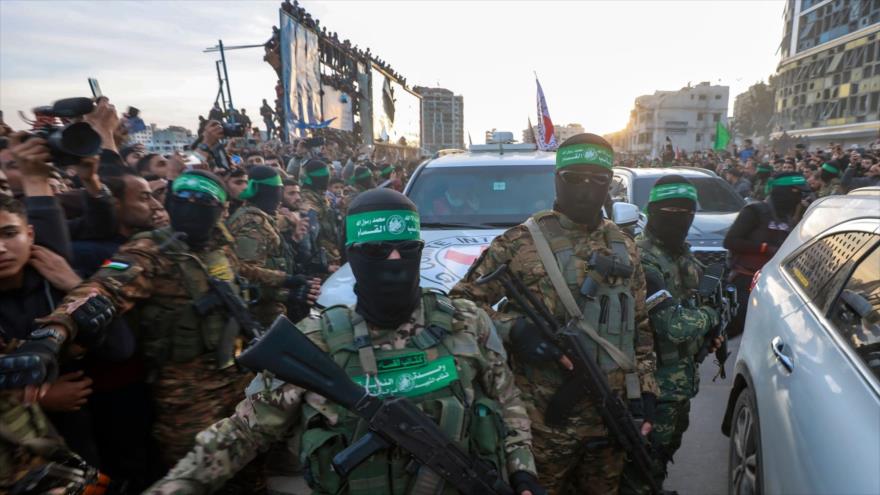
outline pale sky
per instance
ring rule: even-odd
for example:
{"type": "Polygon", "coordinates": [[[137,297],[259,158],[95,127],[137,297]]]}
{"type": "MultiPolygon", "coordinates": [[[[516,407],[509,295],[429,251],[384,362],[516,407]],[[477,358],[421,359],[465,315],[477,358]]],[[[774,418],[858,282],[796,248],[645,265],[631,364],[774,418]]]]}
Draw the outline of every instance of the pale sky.
{"type": "MultiPolygon", "coordinates": [[[[327,28],[378,55],[408,79],[409,85],[442,86],[464,96],[465,129],[480,143],[486,129],[511,130],[518,139],[528,116],[535,122],[536,104],[533,70],[539,74],[554,124],[581,123],[587,131],[602,134],[624,128],[636,96],[708,81],[730,86],[729,114],[735,96],[776,71],[784,5],[783,0],[697,1],[351,1],[303,0],[301,4],[327,28]]],[[[120,111],[131,105],[140,108],[145,122],[195,128],[198,114],[206,115],[217,92],[215,55],[201,52],[222,37],[226,45],[265,43],[278,21],[279,1],[120,1],[34,1],[0,0],[0,108],[13,128],[23,127],[17,113],[68,96],[91,96],[86,78],[95,76],[120,111]]],[[[228,52],[227,59],[234,104],[256,116],[262,98],[273,99],[276,77],[259,49],[228,52]]]]}

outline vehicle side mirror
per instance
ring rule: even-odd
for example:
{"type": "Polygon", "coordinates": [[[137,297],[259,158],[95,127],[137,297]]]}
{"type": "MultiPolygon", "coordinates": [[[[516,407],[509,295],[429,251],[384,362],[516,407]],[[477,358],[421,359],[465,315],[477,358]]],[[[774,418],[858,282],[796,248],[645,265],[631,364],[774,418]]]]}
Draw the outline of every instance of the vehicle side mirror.
{"type": "Polygon", "coordinates": [[[612,219],[614,223],[621,227],[630,226],[636,224],[640,217],[638,205],[622,202],[617,202],[613,204],[612,215],[612,219]]]}

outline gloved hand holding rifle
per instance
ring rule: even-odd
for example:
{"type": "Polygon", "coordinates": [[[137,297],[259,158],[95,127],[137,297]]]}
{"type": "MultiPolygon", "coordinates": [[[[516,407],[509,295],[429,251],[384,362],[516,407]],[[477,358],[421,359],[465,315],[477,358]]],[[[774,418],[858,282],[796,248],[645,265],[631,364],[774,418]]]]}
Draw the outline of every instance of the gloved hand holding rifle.
{"type": "Polygon", "coordinates": [[[696,363],[702,363],[710,352],[714,351],[719,371],[713,378],[713,382],[719,377],[724,380],[726,376],[725,363],[730,354],[727,342],[727,327],[736,315],[738,311],[737,294],[736,288],[732,285],[725,283],[725,268],[723,264],[717,263],[707,267],[700,281],[698,292],[699,304],[709,306],[715,309],[719,316],[719,324],[709,331],[702,346],[695,357],[696,363]]]}

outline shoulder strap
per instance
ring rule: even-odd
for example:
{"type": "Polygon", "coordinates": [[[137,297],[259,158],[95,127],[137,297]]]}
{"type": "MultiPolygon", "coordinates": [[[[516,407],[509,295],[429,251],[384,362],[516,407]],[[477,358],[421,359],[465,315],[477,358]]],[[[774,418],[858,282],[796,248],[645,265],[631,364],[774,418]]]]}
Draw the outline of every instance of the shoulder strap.
{"type": "Polygon", "coordinates": [[[558,296],[570,317],[578,322],[580,328],[584,330],[591,339],[598,343],[623,370],[630,371],[635,369],[635,365],[629,357],[600,335],[590,325],[586,324],[583,315],[572,294],[553,255],[549,244],[538,224],[530,217],[525,223],[534,241],[538,255],[558,296]]]}
{"type": "Polygon", "coordinates": [[[614,226],[606,230],[606,242],[613,254],[618,260],[622,264],[627,267],[632,266],[630,259],[629,253],[626,247],[626,238],[615,224],[614,226]]]}
{"type": "Polygon", "coordinates": [[[455,309],[451,301],[445,293],[437,290],[424,289],[422,299],[425,316],[425,327],[419,334],[414,336],[411,341],[418,349],[423,350],[431,348],[437,345],[448,335],[452,333],[455,309]]]}
{"type": "Polygon", "coordinates": [[[367,325],[364,319],[357,313],[352,314],[351,309],[343,305],[337,305],[326,309],[322,314],[322,323],[321,327],[322,335],[329,348],[329,352],[340,365],[340,361],[336,357],[339,351],[347,351],[352,352],[357,351],[362,369],[367,374],[375,376],[378,372],[378,368],[367,325]]]}

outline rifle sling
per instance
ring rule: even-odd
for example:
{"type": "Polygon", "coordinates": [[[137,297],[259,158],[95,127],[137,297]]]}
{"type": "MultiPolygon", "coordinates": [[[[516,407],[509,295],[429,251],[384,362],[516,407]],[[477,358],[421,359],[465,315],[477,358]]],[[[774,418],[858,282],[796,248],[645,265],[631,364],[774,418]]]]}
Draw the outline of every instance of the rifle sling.
{"type": "Polygon", "coordinates": [[[601,336],[585,321],[572,293],[565,281],[564,277],[556,261],[551,248],[539,225],[535,222],[533,218],[529,218],[525,223],[534,241],[537,253],[554,288],[569,316],[577,322],[579,327],[609,355],[619,367],[627,373],[634,372],[636,368],[635,363],[625,354],[611,343],[601,336]]]}

